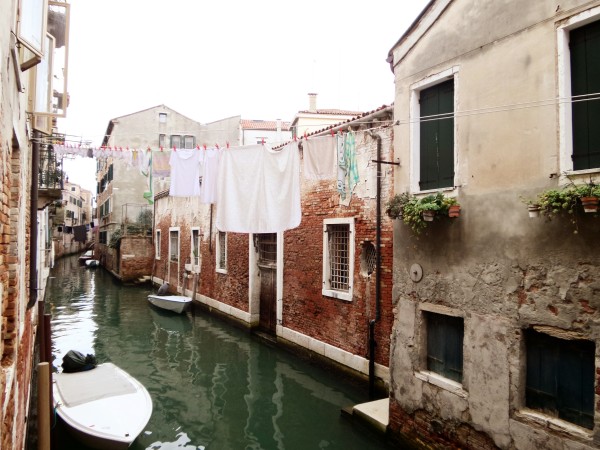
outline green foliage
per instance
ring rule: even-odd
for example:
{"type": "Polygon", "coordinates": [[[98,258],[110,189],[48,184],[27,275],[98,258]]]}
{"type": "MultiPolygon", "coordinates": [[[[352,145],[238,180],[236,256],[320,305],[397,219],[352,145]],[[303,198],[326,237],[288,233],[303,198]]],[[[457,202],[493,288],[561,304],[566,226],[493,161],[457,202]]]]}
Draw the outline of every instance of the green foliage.
{"type": "Polygon", "coordinates": [[[386,213],[392,218],[402,219],[404,223],[410,226],[416,234],[420,234],[426,227],[428,222],[423,219],[423,211],[434,211],[437,218],[448,216],[448,211],[450,206],[459,204],[455,198],[445,196],[443,193],[439,192],[435,194],[431,194],[423,197],[412,196],[407,193],[397,194],[386,204],[386,213]]]}
{"type": "Polygon", "coordinates": [[[122,231],[119,229],[112,233],[108,244],[108,247],[115,249],[119,249],[120,247],[121,242],[122,238],[122,231]]]}

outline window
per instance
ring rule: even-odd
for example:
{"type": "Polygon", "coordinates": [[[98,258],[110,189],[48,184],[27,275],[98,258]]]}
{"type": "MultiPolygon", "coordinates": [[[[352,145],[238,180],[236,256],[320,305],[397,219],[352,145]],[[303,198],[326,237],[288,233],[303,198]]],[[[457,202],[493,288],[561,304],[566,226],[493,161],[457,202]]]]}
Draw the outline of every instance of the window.
{"type": "Polygon", "coordinates": [[[100,231],[99,234],[99,244],[102,244],[106,245],[108,241],[107,238],[107,231],[100,231]]]}
{"type": "Polygon", "coordinates": [[[166,123],[167,121],[167,113],[159,113],[159,123],[166,123]]]}
{"type": "Polygon", "coordinates": [[[600,7],[596,7],[571,17],[557,29],[557,44],[559,64],[559,98],[570,100],[559,102],[560,138],[560,171],[564,172],[600,169],[600,129],[597,125],[600,120],[600,61],[597,56],[600,51],[600,7]]]}
{"type": "Polygon", "coordinates": [[[571,94],[572,98],[573,170],[580,170],[600,167],[600,129],[597,125],[600,121],[600,57],[600,21],[570,31],[571,94]]]}
{"type": "Polygon", "coordinates": [[[420,91],[420,173],[419,184],[420,190],[428,190],[454,186],[454,81],[453,79],[420,91]]]}
{"type": "Polygon", "coordinates": [[[227,236],[225,232],[219,231],[217,232],[216,270],[217,272],[226,273],[227,271],[227,236]]]}
{"type": "Polygon", "coordinates": [[[184,148],[187,149],[193,149],[195,146],[195,136],[187,135],[185,136],[184,137],[184,148]]]}
{"type": "Polygon", "coordinates": [[[354,218],[347,219],[328,219],[324,221],[323,234],[323,295],[349,301],[352,301],[352,294],[354,263],[354,218]]]}
{"type": "Polygon", "coordinates": [[[264,233],[255,235],[258,252],[258,261],[259,265],[264,266],[276,266],[277,260],[277,233],[264,233]]]}
{"type": "Polygon", "coordinates": [[[174,229],[169,229],[169,260],[173,262],[179,261],[179,229],[178,228],[174,229]]]}
{"type": "Polygon", "coordinates": [[[160,260],[161,256],[161,232],[160,230],[156,230],[155,243],[155,258],[160,260]]]}
{"type": "Polygon", "coordinates": [[[569,340],[561,339],[529,329],[525,334],[527,355],[526,360],[527,369],[526,378],[526,406],[544,413],[592,430],[594,424],[594,387],[595,365],[595,346],[593,342],[582,340],[569,340]]]}
{"type": "Polygon", "coordinates": [[[170,138],[170,147],[173,148],[182,148],[181,143],[181,136],[179,135],[171,135],[170,138]]]}
{"type": "Polygon", "coordinates": [[[427,330],[427,370],[441,375],[462,384],[463,358],[464,319],[463,318],[439,314],[426,311],[425,315],[427,330]]]}
{"type": "Polygon", "coordinates": [[[192,229],[191,244],[191,260],[192,264],[197,266],[200,265],[200,230],[196,228],[192,229]]]}
{"type": "Polygon", "coordinates": [[[164,148],[166,145],[166,135],[164,134],[159,134],[159,147],[160,147],[164,148]]]}

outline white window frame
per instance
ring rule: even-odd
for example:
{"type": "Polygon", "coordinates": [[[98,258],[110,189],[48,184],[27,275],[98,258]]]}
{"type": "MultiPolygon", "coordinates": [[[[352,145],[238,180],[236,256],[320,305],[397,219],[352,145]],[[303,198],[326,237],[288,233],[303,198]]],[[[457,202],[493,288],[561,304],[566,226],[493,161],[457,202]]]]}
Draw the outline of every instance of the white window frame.
{"type": "Polygon", "coordinates": [[[222,231],[217,230],[216,237],[216,249],[215,253],[216,259],[215,265],[216,269],[216,272],[226,274],[227,272],[227,233],[222,231]],[[222,252],[224,252],[224,264],[222,267],[220,264],[222,252]],[[221,248],[221,236],[224,235],[224,248],[221,248]]]}
{"type": "Polygon", "coordinates": [[[593,22],[600,20],[600,6],[580,13],[571,17],[557,28],[557,44],[559,107],[559,173],[568,175],[583,175],[596,173],[600,173],[600,168],[595,168],[577,171],[573,170],[573,163],[571,158],[573,151],[572,116],[571,99],[571,65],[569,45],[569,31],[581,27],[593,22]]]}
{"type": "MultiPolygon", "coordinates": [[[[454,81],[454,114],[456,115],[458,104],[458,76],[459,70],[458,66],[454,66],[436,74],[431,75],[415,83],[410,86],[410,170],[410,187],[411,193],[423,193],[445,191],[453,191],[453,187],[440,188],[431,190],[421,190],[419,184],[420,176],[420,92],[423,90],[446,81],[453,77],[454,81]]],[[[453,185],[457,186],[458,170],[458,156],[457,123],[455,118],[454,123],[454,181],[453,185]]]]}
{"type": "Polygon", "coordinates": [[[158,117],[159,123],[166,123],[167,121],[167,113],[163,112],[159,112],[158,117]]]}
{"type": "Polygon", "coordinates": [[[169,255],[168,253],[169,262],[179,262],[180,260],[180,227],[170,227],[169,230],[169,255]],[[177,244],[176,255],[177,259],[176,260],[172,259],[173,254],[174,256],[171,240],[171,234],[174,232],[178,233],[177,234],[177,244]]]}
{"type": "Polygon", "coordinates": [[[355,219],[351,217],[349,218],[343,218],[325,219],[323,222],[323,247],[322,288],[322,295],[324,296],[352,302],[353,296],[354,267],[355,253],[355,219]],[[348,274],[349,288],[346,292],[332,289],[330,285],[330,268],[329,242],[327,229],[328,225],[337,225],[339,224],[345,224],[349,225],[349,240],[348,244],[349,260],[348,274]]]}
{"type": "Polygon", "coordinates": [[[155,259],[160,261],[161,257],[161,231],[162,230],[158,229],[155,232],[155,259]]]}
{"type": "Polygon", "coordinates": [[[200,228],[198,227],[192,227],[191,229],[190,242],[190,260],[192,265],[200,265],[201,257],[200,251],[201,241],[201,237],[200,228]],[[194,250],[194,232],[197,232],[198,239],[197,244],[197,248],[196,248],[198,256],[197,255],[198,261],[196,262],[193,252],[194,250]]]}

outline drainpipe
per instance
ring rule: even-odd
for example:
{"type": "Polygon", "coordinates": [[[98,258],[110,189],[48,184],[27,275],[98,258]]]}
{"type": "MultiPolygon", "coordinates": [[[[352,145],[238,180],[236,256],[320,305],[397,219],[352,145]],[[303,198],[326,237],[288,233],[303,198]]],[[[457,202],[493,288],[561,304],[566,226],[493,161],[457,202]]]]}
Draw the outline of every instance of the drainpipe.
{"type": "Polygon", "coordinates": [[[376,346],[375,333],[375,328],[376,322],[380,320],[381,288],[381,257],[380,253],[381,245],[381,144],[382,140],[380,135],[371,131],[367,131],[368,135],[377,141],[377,157],[376,161],[377,167],[376,200],[377,200],[376,209],[376,273],[375,314],[375,319],[371,319],[369,323],[369,396],[372,400],[375,395],[375,350],[376,346]]]}
{"type": "Polygon", "coordinates": [[[30,278],[29,291],[30,297],[27,305],[27,309],[32,308],[37,303],[38,289],[37,254],[38,249],[37,234],[38,236],[37,211],[39,178],[38,174],[39,168],[39,157],[41,133],[34,130],[33,135],[31,170],[30,218],[30,278]]]}

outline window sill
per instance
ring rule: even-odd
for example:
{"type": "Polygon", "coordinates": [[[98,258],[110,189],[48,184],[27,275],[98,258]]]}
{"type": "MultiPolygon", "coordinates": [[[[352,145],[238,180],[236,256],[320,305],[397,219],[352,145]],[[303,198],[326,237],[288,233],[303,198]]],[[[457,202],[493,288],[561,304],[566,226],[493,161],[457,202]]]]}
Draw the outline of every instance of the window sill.
{"type": "Polygon", "coordinates": [[[587,440],[591,442],[593,439],[593,431],[555,417],[549,416],[537,411],[526,409],[515,411],[515,418],[527,422],[532,422],[550,430],[561,432],[578,438],[587,440]]]}
{"type": "Polygon", "coordinates": [[[415,372],[415,377],[420,380],[436,386],[449,392],[453,393],[462,398],[468,398],[468,392],[464,390],[462,384],[449,379],[442,376],[436,373],[428,371],[422,371],[418,372],[415,372]]]}
{"type": "Polygon", "coordinates": [[[226,274],[227,274],[227,270],[225,269],[217,268],[216,271],[217,273],[226,274]]]}
{"type": "Polygon", "coordinates": [[[352,301],[352,294],[347,292],[342,292],[329,289],[322,289],[322,295],[326,297],[329,297],[346,301],[352,301]]]}

